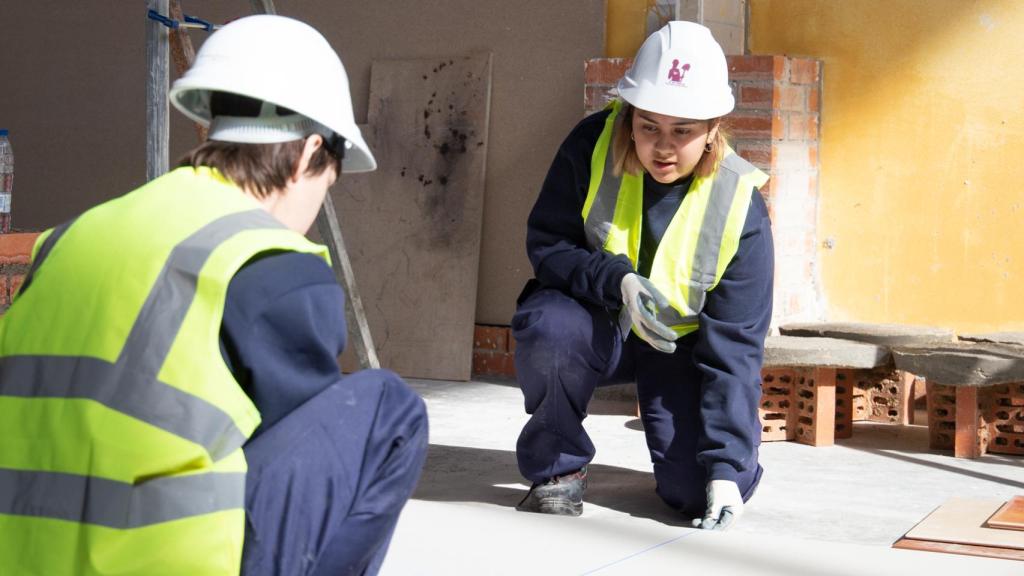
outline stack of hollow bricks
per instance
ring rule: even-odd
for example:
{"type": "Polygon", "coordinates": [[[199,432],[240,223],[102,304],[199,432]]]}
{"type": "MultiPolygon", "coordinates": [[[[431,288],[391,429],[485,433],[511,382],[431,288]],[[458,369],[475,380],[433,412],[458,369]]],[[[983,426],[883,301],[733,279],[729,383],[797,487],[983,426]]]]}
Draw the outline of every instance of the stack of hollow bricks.
{"type": "Polygon", "coordinates": [[[947,386],[929,383],[927,395],[929,423],[930,449],[954,450],[956,438],[959,434],[977,435],[976,444],[972,443],[970,438],[960,444],[969,446],[969,457],[981,456],[988,452],[1017,455],[1024,455],[1024,382],[1020,382],[977,388],[947,386]],[[956,408],[956,398],[958,391],[976,395],[973,401],[979,406],[976,427],[967,422],[958,423],[956,408]]]}
{"type": "Polygon", "coordinates": [[[887,367],[871,369],[823,369],[775,367],[762,369],[762,394],[759,415],[762,422],[762,441],[793,440],[814,445],[828,444],[828,437],[839,439],[852,437],[852,424],[856,421],[869,421],[904,424],[913,423],[914,387],[919,381],[914,375],[887,367]],[[835,389],[826,391],[815,387],[816,370],[835,370],[835,389]],[[834,405],[834,412],[822,413],[824,406],[834,405]],[[824,393],[834,395],[826,399],[816,396],[824,393]],[[826,433],[825,427],[835,430],[833,434],[826,433]]]}
{"type": "Polygon", "coordinates": [[[13,234],[0,234],[0,313],[4,312],[10,305],[13,298],[23,282],[28,271],[31,252],[31,250],[39,233],[15,233],[13,234]]]}

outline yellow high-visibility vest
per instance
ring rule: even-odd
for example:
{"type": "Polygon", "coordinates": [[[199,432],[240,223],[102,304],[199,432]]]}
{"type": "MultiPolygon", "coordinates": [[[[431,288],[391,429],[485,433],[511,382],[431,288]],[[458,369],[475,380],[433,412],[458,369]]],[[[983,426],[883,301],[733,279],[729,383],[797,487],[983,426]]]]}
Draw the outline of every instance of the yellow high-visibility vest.
{"type": "Polygon", "coordinates": [[[33,265],[25,287],[0,321],[0,572],[21,575],[238,574],[244,537],[245,458],[241,447],[261,421],[258,411],[234,379],[220,354],[219,335],[228,284],[239,268],[260,252],[283,249],[327,256],[325,249],[275,221],[256,201],[211,168],[179,168],[126,195],[93,208],[68,224],[42,234],[33,251],[33,265]]]}
{"type": "MultiPolygon", "coordinates": [[[[670,302],[671,307],[660,311],[658,319],[682,336],[698,329],[698,314],[703,308],[707,293],[715,288],[737,251],[753,189],[758,189],[767,182],[768,176],[740,157],[730,147],[711,177],[694,177],[687,193],[665,232],[656,251],[649,279],[670,302]]],[[[593,250],[603,250],[609,253],[626,255],[636,269],[638,262],[642,225],[643,199],[643,175],[625,173],[620,177],[613,176],[614,159],[610,151],[615,121],[621,109],[621,102],[615,100],[592,154],[590,184],[582,212],[588,246],[593,250]]]]}

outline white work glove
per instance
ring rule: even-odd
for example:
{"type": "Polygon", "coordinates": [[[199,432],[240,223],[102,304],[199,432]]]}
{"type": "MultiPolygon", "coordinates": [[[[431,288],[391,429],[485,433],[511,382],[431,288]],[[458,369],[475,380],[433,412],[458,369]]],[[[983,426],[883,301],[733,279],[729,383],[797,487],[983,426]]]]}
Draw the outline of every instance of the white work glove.
{"type": "Polygon", "coordinates": [[[657,320],[656,315],[662,309],[670,305],[668,301],[649,280],[634,273],[629,273],[622,279],[621,286],[623,305],[619,321],[623,339],[627,337],[631,326],[635,326],[639,336],[657,350],[667,353],[673,353],[676,348],[675,342],[677,335],[672,329],[657,320]]]}
{"type": "Polygon", "coordinates": [[[712,480],[707,485],[707,500],[708,506],[703,519],[693,519],[692,526],[712,530],[726,530],[738,520],[743,512],[744,504],[736,482],[725,480],[712,480]]]}

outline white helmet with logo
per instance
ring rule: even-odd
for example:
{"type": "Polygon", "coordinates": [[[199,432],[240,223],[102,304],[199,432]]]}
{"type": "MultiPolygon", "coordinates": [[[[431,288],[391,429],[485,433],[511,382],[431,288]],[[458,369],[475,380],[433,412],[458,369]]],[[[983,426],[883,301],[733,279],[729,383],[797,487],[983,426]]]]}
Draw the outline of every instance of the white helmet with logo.
{"type": "Polygon", "coordinates": [[[623,99],[637,108],[671,116],[696,120],[704,120],[724,116],[733,110],[735,101],[728,79],[728,69],[723,51],[707,27],[691,22],[672,21],[647,38],[639,50],[630,69],[618,83],[618,93],[623,99]]]}
{"type": "Polygon", "coordinates": [[[274,15],[255,15],[235,20],[218,30],[203,43],[192,66],[171,88],[170,99],[174,106],[193,120],[210,127],[210,140],[253,143],[284,142],[303,138],[313,133],[322,134],[329,145],[340,145],[336,135],[344,139],[343,172],[352,173],[376,170],[376,162],[354,120],[347,74],[339,57],[322,35],[309,25],[293,19],[274,15]],[[255,117],[218,116],[211,124],[210,94],[216,91],[240,95],[267,103],[255,117]]]}

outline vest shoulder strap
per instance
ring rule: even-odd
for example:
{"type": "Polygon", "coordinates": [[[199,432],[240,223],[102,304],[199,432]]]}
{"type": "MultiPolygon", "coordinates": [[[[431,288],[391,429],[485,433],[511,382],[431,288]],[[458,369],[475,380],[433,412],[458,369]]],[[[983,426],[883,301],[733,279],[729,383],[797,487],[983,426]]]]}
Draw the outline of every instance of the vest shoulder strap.
{"type": "Polygon", "coordinates": [[[23,282],[18,292],[19,295],[25,291],[31,283],[36,271],[49,254],[57,242],[61,237],[70,227],[76,219],[72,219],[54,228],[43,240],[41,244],[36,251],[29,269],[23,282]]]}

